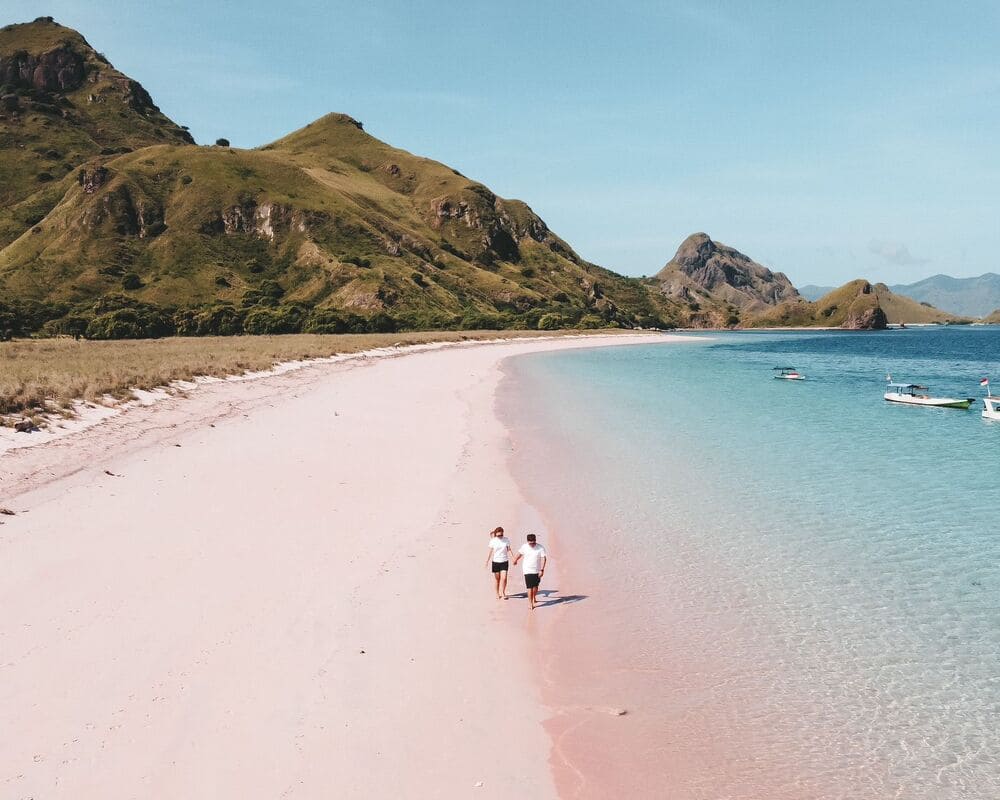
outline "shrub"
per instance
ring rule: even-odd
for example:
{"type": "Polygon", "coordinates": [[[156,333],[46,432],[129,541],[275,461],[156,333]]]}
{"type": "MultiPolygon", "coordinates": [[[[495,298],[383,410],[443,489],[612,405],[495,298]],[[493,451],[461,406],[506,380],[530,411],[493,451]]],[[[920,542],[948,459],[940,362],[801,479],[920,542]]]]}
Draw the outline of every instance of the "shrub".
{"type": "Polygon", "coordinates": [[[250,334],[274,334],[295,333],[301,331],[304,315],[302,309],[296,306],[284,306],[273,309],[261,308],[252,310],[247,314],[243,322],[243,331],[250,334]]]}
{"type": "Polygon", "coordinates": [[[323,334],[334,334],[345,333],[352,330],[352,325],[358,325],[360,318],[350,319],[356,315],[350,315],[327,309],[313,310],[309,315],[302,329],[304,333],[323,334]]]}
{"type": "Polygon", "coordinates": [[[42,328],[43,332],[49,335],[57,335],[72,336],[75,340],[84,336],[91,319],[90,317],[74,314],[70,314],[60,319],[47,322],[42,328]]]}
{"type": "Polygon", "coordinates": [[[174,334],[175,330],[171,319],[159,309],[145,308],[122,308],[96,317],[89,322],[84,335],[90,339],[126,339],[157,338],[174,334]]]}
{"type": "Polygon", "coordinates": [[[228,139],[224,138],[218,138],[215,143],[216,146],[223,147],[229,147],[230,143],[228,139]]]}
{"type": "Polygon", "coordinates": [[[519,270],[521,275],[526,278],[531,278],[535,277],[536,273],[535,269],[531,267],[524,267],[519,270]]]}
{"type": "Polygon", "coordinates": [[[497,314],[493,314],[474,311],[469,311],[463,316],[458,329],[465,330],[495,330],[499,329],[499,318],[497,314]]]}
{"type": "Polygon", "coordinates": [[[144,285],[139,275],[133,272],[125,274],[122,278],[122,287],[126,290],[136,290],[142,288],[144,285]]]}
{"type": "Polygon", "coordinates": [[[285,290],[277,281],[271,280],[263,280],[257,289],[265,296],[276,300],[281,298],[285,294],[285,290]]]}
{"type": "Polygon", "coordinates": [[[537,324],[538,330],[556,330],[565,327],[566,320],[562,315],[554,313],[547,313],[540,318],[537,324]]]}
{"type": "Polygon", "coordinates": [[[381,332],[394,332],[398,329],[398,325],[395,319],[384,313],[378,313],[367,319],[366,324],[366,332],[378,333],[381,332]]]}
{"type": "Polygon", "coordinates": [[[243,332],[243,316],[241,312],[229,304],[220,304],[200,309],[188,309],[177,312],[174,316],[174,320],[176,331],[179,335],[191,336],[214,335],[226,336],[239,334],[243,332]]]}
{"type": "Polygon", "coordinates": [[[415,284],[421,287],[427,287],[427,282],[424,276],[419,272],[415,271],[411,274],[411,278],[415,284]]]}
{"type": "Polygon", "coordinates": [[[215,285],[224,288],[231,288],[231,284],[228,279],[224,276],[220,275],[215,278],[215,285]]]}
{"type": "Polygon", "coordinates": [[[602,317],[593,314],[589,314],[582,317],[577,323],[577,327],[584,329],[598,329],[604,327],[606,323],[602,317]]]}

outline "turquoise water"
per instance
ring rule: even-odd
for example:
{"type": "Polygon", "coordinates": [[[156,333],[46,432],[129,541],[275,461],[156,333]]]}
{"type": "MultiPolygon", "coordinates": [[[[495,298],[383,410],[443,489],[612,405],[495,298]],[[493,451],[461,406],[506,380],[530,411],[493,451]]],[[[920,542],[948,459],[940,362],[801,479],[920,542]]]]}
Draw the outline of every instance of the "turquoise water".
{"type": "Polygon", "coordinates": [[[623,697],[640,708],[644,769],[681,749],[691,769],[669,769],[676,797],[984,798],[1000,798],[1000,423],[981,420],[979,400],[970,411],[895,406],[882,400],[885,378],[930,384],[934,394],[980,397],[979,378],[990,374],[1000,388],[1000,329],[986,327],[859,333],[745,333],[690,337],[691,342],[531,355],[510,361],[507,368],[518,391],[501,397],[526,443],[514,454],[515,468],[552,525],[555,546],[593,554],[577,574],[583,583],[599,574],[608,589],[560,612],[560,629],[610,658],[613,681],[595,677],[589,692],[613,704],[623,697]],[[791,364],[809,377],[800,383],[772,380],[771,367],[791,364]],[[539,468],[555,457],[565,469],[539,468]]]}

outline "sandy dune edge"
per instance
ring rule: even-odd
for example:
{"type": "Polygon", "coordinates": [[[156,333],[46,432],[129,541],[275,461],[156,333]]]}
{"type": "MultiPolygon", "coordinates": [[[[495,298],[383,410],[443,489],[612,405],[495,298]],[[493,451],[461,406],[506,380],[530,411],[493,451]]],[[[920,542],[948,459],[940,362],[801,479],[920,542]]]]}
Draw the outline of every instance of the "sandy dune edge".
{"type": "Polygon", "coordinates": [[[533,351],[652,341],[649,336],[519,342],[444,349],[402,358],[320,365],[247,383],[208,386],[185,399],[174,398],[41,447],[11,452],[0,458],[2,503],[19,512],[0,526],[0,742],[0,797],[124,798],[129,797],[353,798],[555,797],[547,762],[550,747],[529,647],[536,632],[523,601],[493,601],[484,568],[485,532],[497,522],[524,518],[524,503],[506,470],[507,434],[493,413],[493,398],[504,357],[533,351]]]}

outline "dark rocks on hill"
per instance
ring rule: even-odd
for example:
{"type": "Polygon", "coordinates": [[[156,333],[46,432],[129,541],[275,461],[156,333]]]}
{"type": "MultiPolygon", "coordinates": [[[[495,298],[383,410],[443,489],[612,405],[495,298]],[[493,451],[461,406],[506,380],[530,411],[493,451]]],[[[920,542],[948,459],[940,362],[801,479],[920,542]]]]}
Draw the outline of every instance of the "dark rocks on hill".
{"type": "Polygon", "coordinates": [[[485,266],[490,266],[497,260],[517,263],[521,260],[520,243],[528,238],[541,243],[547,243],[555,251],[560,245],[552,236],[546,224],[526,206],[516,201],[506,201],[498,197],[483,185],[474,184],[465,188],[459,196],[447,196],[436,198],[430,202],[430,224],[436,229],[441,229],[455,223],[460,223],[469,228],[483,232],[481,238],[471,254],[474,261],[485,266]]]}
{"type": "Polygon", "coordinates": [[[30,54],[22,51],[6,57],[0,57],[0,84],[9,85],[19,89],[28,89],[45,92],[67,92],[72,91],[82,85],[86,75],[85,62],[83,56],[71,48],[65,45],[39,55],[30,54]]]}
{"type": "Polygon", "coordinates": [[[757,310],[799,297],[798,292],[784,274],[771,270],[731,247],[714,241],[706,233],[697,233],[688,237],[679,247],[674,257],[656,276],[662,292],[667,295],[682,300],[690,300],[692,288],[699,289],[740,308],[757,310]]]}
{"type": "Polygon", "coordinates": [[[123,95],[125,101],[128,106],[139,113],[154,112],[158,112],[159,108],[154,103],[148,91],[140,84],[137,81],[129,79],[126,83],[124,88],[123,95]]]}
{"type": "Polygon", "coordinates": [[[325,221],[329,218],[320,212],[306,212],[288,205],[268,202],[259,203],[254,199],[249,199],[241,203],[230,206],[216,213],[201,226],[200,232],[211,235],[222,235],[249,234],[273,242],[277,236],[292,232],[305,233],[313,226],[325,221]]]}
{"type": "Polygon", "coordinates": [[[100,166],[92,169],[84,168],[80,170],[78,178],[79,183],[85,193],[92,194],[107,182],[109,171],[106,167],[100,166]]]}
{"type": "Polygon", "coordinates": [[[881,307],[877,305],[866,309],[856,314],[850,315],[840,327],[850,330],[883,330],[887,328],[888,324],[887,317],[881,307]]]}
{"type": "Polygon", "coordinates": [[[82,217],[81,221],[84,227],[94,229],[108,225],[118,234],[124,236],[135,236],[139,238],[153,238],[165,230],[163,209],[157,202],[134,192],[126,185],[119,185],[108,190],[102,197],[94,199],[93,204],[88,206],[82,217]]]}
{"type": "Polygon", "coordinates": [[[866,281],[861,286],[856,299],[852,305],[847,317],[840,327],[850,330],[883,330],[887,328],[888,322],[887,316],[879,304],[878,295],[874,287],[866,281]]]}

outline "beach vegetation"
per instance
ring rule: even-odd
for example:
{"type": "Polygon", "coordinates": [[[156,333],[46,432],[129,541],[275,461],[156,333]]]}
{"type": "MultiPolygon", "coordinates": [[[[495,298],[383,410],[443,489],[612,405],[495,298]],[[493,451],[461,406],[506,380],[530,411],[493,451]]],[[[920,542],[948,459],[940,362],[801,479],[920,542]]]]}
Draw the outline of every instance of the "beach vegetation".
{"type": "MultiPolygon", "coordinates": [[[[497,338],[537,337],[537,330],[522,331],[444,331],[397,333],[373,332],[326,335],[315,334],[243,336],[173,336],[157,339],[75,340],[69,336],[0,342],[0,415],[48,413],[71,406],[74,401],[100,402],[103,397],[130,398],[133,389],[151,389],[178,380],[190,380],[197,376],[221,376],[268,369],[276,363],[354,353],[377,348],[436,342],[473,341],[497,338]]],[[[220,327],[235,326],[240,312],[230,305],[205,309],[191,317],[190,324],[220,327]]],[[[144,310],[128,306],[101,316],[117,315],[101,325],[140,325],[144,310]]],[[[307,320],[307,325],[351,326],[358,320],[318,315],[307,320]]],[[[579,335],[578,331],[554,331],[550,335],[579,335]]]]}

